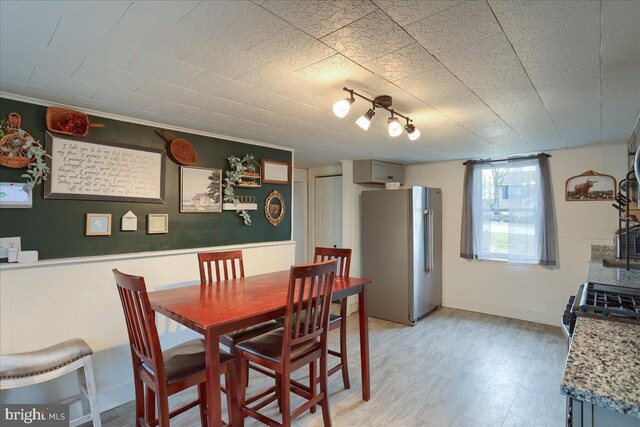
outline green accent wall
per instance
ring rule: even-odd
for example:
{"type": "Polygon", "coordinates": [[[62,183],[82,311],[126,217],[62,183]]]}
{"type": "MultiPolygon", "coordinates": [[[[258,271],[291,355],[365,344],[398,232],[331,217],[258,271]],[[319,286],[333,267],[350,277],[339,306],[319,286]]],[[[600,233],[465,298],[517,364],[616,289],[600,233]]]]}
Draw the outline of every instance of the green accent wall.
{"type": "MultiPolygon", "coordinates": [[[[0,237],[21,237],[22,250],[38,250],[40,259],[48,259],[168,250],[251,243],[291,240],[291,185],[263,185],[257,189],[236,188],[236,194],[256,196],[258,211],[250,211],[252,226],[246,226],[234,210],[220,213],[179,213],[179,166],[168,155],[165,174],[165,204],[95,201],[43,199],[43,184],[34,187],[33,207],[29,209],[0,209],[0,237]],[[85,213],[112,213],[112,236],[85,236],[85,213]],[[285,200],[286,214],[282,222],[275,227],[268,222],[263,211],[264,200],[272,190],[278,190],[285,200]],[[146,234],[146,216],[150,213],[169,213],[169,234],[146,234]],[[120,232],[121,217],[130,209],[138,218],[138,231],[120,232]]],[[[252,153],[258,162],[264,158],[292,163],[292,153],[288,151],[181,132],[169,131],[173,136],[187,139],[198,153],[198,163],[193,166],[223,169],[223,174],[229,169],[228,156],[240,157],[252,153]]],[[[88,134],[88,138],[166,150],[168,144],[155,132],[160,128],[91,116],[90,122],[107,124],[105,128],[92,128],[88,134]]],[[[9,112],[16,112],[22,116],[22,127],[44,145],[46,107],[23,102],[0,98],[0,117],[5,118],[9,112]]],[[[26,170],[0,167],[0,182],[25,182],[20,176],[26,170]]]]}

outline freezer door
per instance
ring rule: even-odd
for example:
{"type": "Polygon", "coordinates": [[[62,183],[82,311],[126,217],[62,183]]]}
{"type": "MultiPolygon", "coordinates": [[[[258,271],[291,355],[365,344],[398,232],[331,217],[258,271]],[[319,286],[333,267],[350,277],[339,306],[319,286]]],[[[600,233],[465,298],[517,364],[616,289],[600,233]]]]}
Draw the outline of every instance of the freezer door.
{"type": "Polygon", "coordinates": [[[366,191],[361,194],[361,231],[362,275],[373,280],[373,284],[368,289],[368,308],[370,316],[409,325],[409,263],[408,259],[409,237],[409,200],[410,190],[404,188],[398,190],[380,190],[366,191]]]}

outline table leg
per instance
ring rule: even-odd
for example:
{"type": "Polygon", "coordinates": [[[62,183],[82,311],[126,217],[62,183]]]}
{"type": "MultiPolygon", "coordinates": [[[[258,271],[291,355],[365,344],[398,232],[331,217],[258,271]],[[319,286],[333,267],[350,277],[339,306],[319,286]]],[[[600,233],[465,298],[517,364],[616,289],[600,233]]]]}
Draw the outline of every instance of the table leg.
{"type": "Polygon", "coordinates": [[[207,409],[208,427],[222,427],[221,406],[220,362],[219,337],[217,334],[208,331],[205,335],[206,365],[208,407],[207,409]]]}
{"type": "Polygon", "coordinates": [[[360,343],[361,366],[362,388],[362,392],[363,400],[368,401],[370,400],[370,376],[369,353],[369,340],[368,319],[367,296],[367,287],[364,286],[358,296],[359,325],[360,343]]]}

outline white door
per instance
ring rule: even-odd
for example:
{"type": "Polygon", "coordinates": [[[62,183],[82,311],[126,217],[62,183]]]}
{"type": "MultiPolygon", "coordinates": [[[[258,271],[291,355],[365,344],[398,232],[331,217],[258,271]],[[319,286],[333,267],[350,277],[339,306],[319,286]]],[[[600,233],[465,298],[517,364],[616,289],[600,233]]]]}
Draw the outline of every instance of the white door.
{"type": "Polygon", "coordinates": [[[342,176],[333,176],[329,177],[316,177],[315,218],[315,245],[322,247],[340,247],[342,243],[342,176]]]}
{"type": "Polygon", "coordinates": [[[308,262],[307,251],[307,226],[306,222],[307,214],[307,182],[294,182],[294,199],[293,234],[293,238],[296,242],[295,257],[295,264],[303,264],[308,262]]]}

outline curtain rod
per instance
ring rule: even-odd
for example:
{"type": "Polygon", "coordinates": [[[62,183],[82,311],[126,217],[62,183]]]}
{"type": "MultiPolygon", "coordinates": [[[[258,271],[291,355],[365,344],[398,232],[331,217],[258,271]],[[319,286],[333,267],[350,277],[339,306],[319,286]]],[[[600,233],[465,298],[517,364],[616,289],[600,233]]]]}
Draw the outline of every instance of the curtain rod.
{"type": "Polygon", "coordinates": [[[534,158],[540,155],[544,155],[548,158],[552,156],[551,155],[547,153],[538,153],[540,154],[525,156],[511,157],[499,159],[492,159],[472,160],[468,160],[464,162],[463,161],[463,165],[467,165],[470,161],[471,162],[479,164],[495,162],[507,161],[512,160],[521,160],[534,158]]]}

